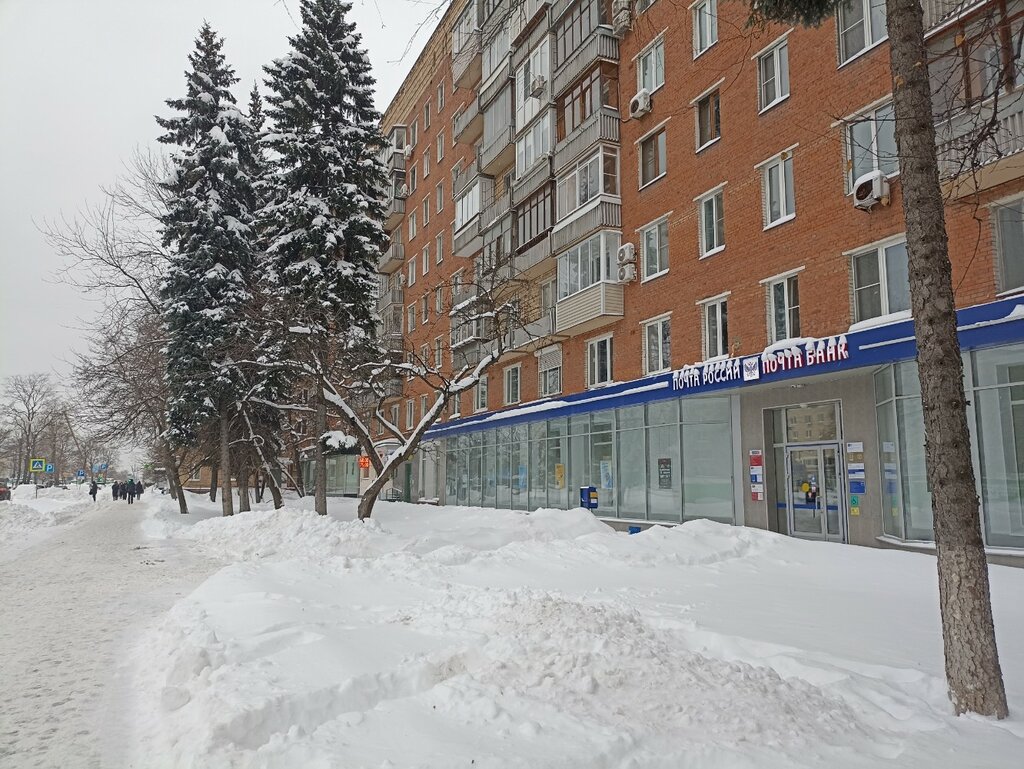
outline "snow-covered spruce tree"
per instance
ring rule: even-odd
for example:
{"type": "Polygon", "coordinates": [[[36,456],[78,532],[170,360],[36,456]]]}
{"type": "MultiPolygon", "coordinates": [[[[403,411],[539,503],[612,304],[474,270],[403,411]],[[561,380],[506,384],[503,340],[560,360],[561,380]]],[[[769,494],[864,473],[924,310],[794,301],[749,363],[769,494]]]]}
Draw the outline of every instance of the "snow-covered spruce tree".
{"type": "Polygon", "coordinates": [[[160,292],[163,319],[168,331],[168,382],[170,389],[170,428],[177,443],[195,443],[204,427],[219,426],[222,510],[224,515],[232,515],[230,438],[240,377],[235,361],[236,343],[244,323],[244,311],[250,295],[247,283],[254,270],[253,231],[255,197],[245,155],[252,142],[250,127],[229,88],[238,81],[222,54],[223,41],[206,22],[199,33],[186,76],[186,96],[165,102],[176,114],[156,121],[165,131],[158,141],[176,147],[171,157],[173,170],[164,184],[169,194],[168,209],[162,220],[163,243],[174,251],[160,292]]]}
{"type": "Polygon", "coordinates": [[[338,0],[301,0],[301,30],[289,39],[291,52],[265,68],[268,91],[266,113],[272,124],[265,133],[264,143],[270,152],[268,201],[260,215],[260,231],[266,239],[265,278],[277,304],[274,316],[281,325],[289,356],[297,362],[296,373],[313,385],[318,440],[315,509],[326,515],[326,459],[324,437],[327,432],[327,404],[323,392],[336,360],[336,350],[348,340],[374,334],[375,269],[386,235],[382,225],[385,176],[378,156],[384,144],[373,102],[373,84],[369,62],[354,24],[347,19],[352,4],[338,0]]]}

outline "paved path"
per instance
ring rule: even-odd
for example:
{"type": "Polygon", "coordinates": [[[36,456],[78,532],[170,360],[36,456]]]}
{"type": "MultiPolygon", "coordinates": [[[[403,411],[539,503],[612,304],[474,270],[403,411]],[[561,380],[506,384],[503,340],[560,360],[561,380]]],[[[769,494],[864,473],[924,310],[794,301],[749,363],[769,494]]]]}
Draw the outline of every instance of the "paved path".
{"type": "Polygon", "coordinates": [[[131,734],[124,710],[128,683],[118,669],[126,648],[142,629],[205,579],[218,565],[195,554],[182,541],[145,539],[139,528],[142,507],[107,500],[84,514],[77,523],[59,530],[0,566],[0,767],[7,769],[94,769],[121,769],[123,750],[131,734]]]}

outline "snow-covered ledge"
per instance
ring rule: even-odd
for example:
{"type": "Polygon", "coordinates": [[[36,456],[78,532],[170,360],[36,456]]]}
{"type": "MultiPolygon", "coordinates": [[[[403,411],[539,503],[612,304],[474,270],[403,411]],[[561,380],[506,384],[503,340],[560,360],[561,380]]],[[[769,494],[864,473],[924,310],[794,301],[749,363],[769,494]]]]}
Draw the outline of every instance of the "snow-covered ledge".
{"type": "MultiPolygon", "coordinates": [[[[916,540],[904,540],[888,535],[878,535],[875,540],[886,545],[899,549],[924,552],[935,554],[935,542],[916,540]]],[[[985,547],[985,552],[987,556],[1007,557],[1021,559],[1024,566],[1024,549],[989,547],[985,547]]]]}

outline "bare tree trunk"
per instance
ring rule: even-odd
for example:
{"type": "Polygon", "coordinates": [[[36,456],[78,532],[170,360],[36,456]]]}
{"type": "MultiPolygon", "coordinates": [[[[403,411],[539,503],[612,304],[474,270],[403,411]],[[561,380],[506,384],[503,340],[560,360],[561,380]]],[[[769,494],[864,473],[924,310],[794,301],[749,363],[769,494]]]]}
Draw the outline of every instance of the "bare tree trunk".
{"type": "Polygon", "coordinates": [[[373,483],[361,497],[357,508],[359,520],[364,520],[371,517],[372,513],[373,507],[376,502],[383,484],[379,488],[375,488],[373,483]]]}
{"type": "Polygon", "coordinates": [[[262,503],[267,483],[265,474],[258,472],[254,476],[254,485],[255,501],[258,503],[262,503]]]}
{"type": "Polygon", "coordinates": [[[296,490],[300,498],[306,496],[305,486],[300,453],[299,452],[297,444],[292,443],[292,460],[295,468],[294,481],[296,485],[296,490]]]}
{"type": "Polygon", "coordinates": [[[323,437],[327,430],[327,406],[323,391],[323,386],[320,382],[316,398],[316,470],[315,493],[315,510],[320,515],[327,515],[327,463],[326,448],[323,437]]]}
{"type": "Polygon", "coordinates": [[[249,494],[249,480],[248,469],[242,464],[237,475],[239,498],[239,512],[246,512],[251,510],[251,506],[249,494]]]}
{"type": "Polygon", "coordinates": [[[161,441],[162,450],[166,467],[166,472],[169,488],[173,498],[177,500],[180,514],[188,514],[188,510],[187,501],[184,493],[180,486],[178,473],[179,466],[173,452],[166,442],[161,441]]]}
{"type": "Polygon", "coordinates": [[[939,182],[933,114],[920,0],[887,0],[896,130],[907,237],[911,298],[918,352],[918,362],[924,418],[926,463],[932,498],[946,673],[949,695],[957,714],[972,712],[1004,719],[1008,711],[996,644],[987,571],[966,415],[966,401],[944,217],[944,202],[939,182]]]}
{"type": "MultiPolygon", "coordinates": [[[[281,509],[284,505],[282,492],[278,484],[273,481],[273,479],[267,479],[267,485],[270,490],[272,497],[275,510],[276,509],[281,509]]],[[[270,474],[269,469],[265,473],[270,474]]]]}
{"type": "Polygon", "coordinates": [[[230,516],[234,514],[231,483],[230,423],[230,415],[226,406],[222,410],[220,418],[220,466],[223,472],[221,482],[222,516],[230,516]]]}
{"type": "Polygon", "coordinates": [[[212,463],[211,468],[211,482],[209,494],[211,502],[216,502],[217,492],[219,481],[219,463],[212,463]]]}

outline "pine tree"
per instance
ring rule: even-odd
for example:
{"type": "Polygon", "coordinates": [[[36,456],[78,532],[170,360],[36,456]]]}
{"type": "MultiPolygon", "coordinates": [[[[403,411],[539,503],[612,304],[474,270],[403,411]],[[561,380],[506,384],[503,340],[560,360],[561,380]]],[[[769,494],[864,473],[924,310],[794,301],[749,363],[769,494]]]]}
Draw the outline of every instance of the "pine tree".
{"type": "MultiPolygon", "coordinates": [[[[924,418],[926,466],[932,497],[942,627],[949,696],[957,713],[972,712],[1004,718],[1008,710],[996,644],[977,492],[971,456],[963,377],[942,193],[939,182],[935,130],[921,0],[887,0],[886,4],[897,143],[909,265],[909,281],[924,418]]],[[[751,4],[752,18],[816,26],[835,11],[836,0],[755,0],[751,4]]]]}
{"type": "MultiPolygon", "coordinates": [[[[346,19],[352,4],[338,0],[301,0],[301,32],[289,39],[291,52],[265,68],[269,90],[267,115],[274,125],[265,133],[264,145],[271,151],[269,200],[260,215],[260,227],[267,240],[265,276],[281,308],[275,315],[284,322],[292,353],[302,360],[304,374],[315,384],[318,435],[327,433],[324,386],[338,341],[373,334],[375,269],[386,234],[382,226],[385,177],[379,156],[384,144],[379,127],[380,116],[373,107],[373,84],[369,62],[354,24],[346,19]]],[[[316,510],[326,515],[326,458],[321,440],[317,456],[316,510]]]]}
{"type": "Polygon", "coordinates": [[[234,414],[240,374],[233,362],[250,292],[247,284],[254,269],[253,230],[255,199],[247,155],[253,143],[252,130],[229,89],[238,81],[222,54],[223,41],[206,22],[199,33],[186,76],[186,96],[165,102],[177,114],[156,120],[165,131],[158,141],[178,147],[171,157],[173,171],[164,184],[170,195],[163,222],[163,242],[173,253],[167,275],[161,287],[162,315],[168,331],[168,381],[171,392],[170,423],[173,436],[179,443],[194,443],[202,431],[219,421],[220,463],[222,470],[222,503],[225,516],[233,513],[230,485],[230,423],[234,414]]]}

